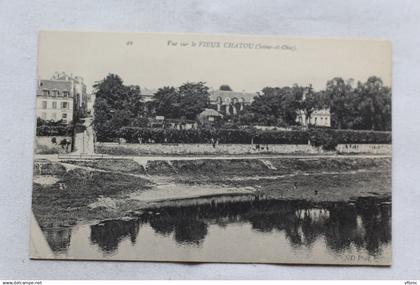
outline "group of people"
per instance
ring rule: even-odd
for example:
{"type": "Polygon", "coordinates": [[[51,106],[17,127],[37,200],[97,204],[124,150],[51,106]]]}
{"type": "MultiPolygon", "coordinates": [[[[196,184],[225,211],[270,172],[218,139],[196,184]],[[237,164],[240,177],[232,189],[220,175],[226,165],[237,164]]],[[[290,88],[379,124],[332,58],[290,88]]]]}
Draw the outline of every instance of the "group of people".
{"type": "Polygon", "coordinates": [[[214,148],[219,145],[219,139],[218,138],[214,139],[215,138],[211,138],[211,140],[210,140],[213,147],[214,148]]]}
{"type": "Polygon", "coordinates": [[[269,148],[267,143],[265,146],[264,146],[257,143],[258,144],[253,145],[255,144],[251,144],[252,149],[258,151],[269,151],[269,148]]]}
{"type": "Polygon", "coordinates": [[[51,143],[56,145],[60,145],[62,149],[63,149],[67,152],[69,152],[71,144],[71,141],[65,138],[60,141],[58,144],[57,139],[56,137],[52,137],[51,139],[51,143]]]}

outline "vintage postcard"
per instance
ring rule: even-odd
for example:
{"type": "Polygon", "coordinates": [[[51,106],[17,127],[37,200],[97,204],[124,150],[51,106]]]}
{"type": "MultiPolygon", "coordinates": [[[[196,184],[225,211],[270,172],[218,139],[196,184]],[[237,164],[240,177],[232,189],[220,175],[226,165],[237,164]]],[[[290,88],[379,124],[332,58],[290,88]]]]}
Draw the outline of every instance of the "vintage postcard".
{"type": "Polygon", "coordinates": [[[31,257],[37,259],[125,260],[139,261],[370,265],[391,265],[391,43],[383,40],[316,39],[231,35],[67,32],[46,31],[40,33],[36,98],[36,128],[32,204],[31,257]]]}

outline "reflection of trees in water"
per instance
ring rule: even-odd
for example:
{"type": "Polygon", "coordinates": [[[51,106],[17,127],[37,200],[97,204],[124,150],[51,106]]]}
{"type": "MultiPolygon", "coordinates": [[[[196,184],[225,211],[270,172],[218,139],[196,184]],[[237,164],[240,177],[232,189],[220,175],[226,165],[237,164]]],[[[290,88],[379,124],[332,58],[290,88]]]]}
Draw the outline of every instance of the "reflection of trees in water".
{"type": "Polygon", "coordinates": [[[362,245],[362,231],[357,226],[357,212],[355,207],[341,203],[339,204],[334,204],[328,208],[330,213],[330,217],[324,225],[325,230],[324,231],[326,243],[329,248],[335,251],[341,251],[350,248],[351,244],[362,245]]]}
{"type": "Polygon", "coordinates": [[[117,249],[120,241],[126,237],[129,237],[132,243],[135,244],[136,240],[139,230],[139,223],[135,220],[107,220],[109,221],[104,221],[96,225],[91,226],[91,232],[90,239],[92,243],[97,244],[103,251],[111,253],[117,249]]]}
{"type": "Polygon", "coordinates": [[[364,236],[364,240],[365,248],[368,250],[369,254],[375,256],[380,254],[381,245],[388,243],[391,239],[391,207],[388,205],[381,205],[377,207],[363,207],[359,209],[366,233],[364,236]]]}
{"type": "Polygon", "coordinates": [[[308,209],[300,210],[303,211],[303,218],[300,222],[301,224],[301,228],[303,236],[304,237],[302,242],[305,246],[309,247],[316,241],[318,237],[324,235],[324,225],[326,220],[329,216],[329,211],[324,209],[320,209],[314,208],[316,209],[308,209]]]}
{"type": "Polygon", "coordinates": [[[295,247],[311,247],[318,238],[324,237],[328,248],[338,252],[348,249],[353,245],[358,248],[366,248],[371,255],[378,254],[381,246],[391,240],[390,221],[390,207],[379,203],[379,201],[370,199],[362,199],[352,204],[348,203],[320,203],[316,204],[302,201],[283,201],[267,200],[225,203],[212,203],[203,205],[167,207],[159,209],[160,215],[147,217],[143,222],[149,222],[156,233],[167,235],[173,232],[177,242],[184,243],[198,244],[206,237],[208,224],[216,224],[222,227],[232,223],[250,223],[253,229],[260,232],[269,233],[275,231],[284,232],[291,245],[295,247]]]}
{"type": "Polygon", "coordinates": [[[125,237],[129,236],[132,242],[135,243],[139,228],[139,224],[147,223],[160,235],[167,236],[172,234],[176,242],[180,244],[198,246],[204,241],[210,224],[216,224],[223,228],[233,223],[249,223],[253,230],[265,233],[276,231],[284,233],[292,247],[311,247],[318,238],[324,238],[329,249],[338,252],[348,249],[352,246],[359,248],[364,248],[373,256],[380,254],[381,247],[391,240],[391,214],[390,205],[381,204],[379,200],[367,199],[361,199],[353,203],[320,203],[316,204],[302,201],[280,201],[272,200],[246,201],[227,203],[216,203],[183,206],[179,205],[151,210],[141,216],[138,221],[121,221],[117,220],[107,221],[91,227],[91,241],[99,245],[103,251],[111,252],[117,249],[120,241],[125,237]]]}
{"type": "Polygon", "coordinates": [[[44,230],[44,234],[49,245],[52,251],[57,252],[63,251],[67,250],[70,244],[72,231],[71,228],[63,228],[59,229],[56,229],[44,230]]]}
{"type": "Polygon", "coordinates": [[[178,243],[183,244],[192,244],[199,245],[204,239],[207,234],[207,230],[208,224],[204,222],[199,220],[188,219],[184,219],[175,224],[175,239],[178,243]]]}
{"type": "Polygon", "coordinates": [[[180,244],[200,245],[207,234],[207,230],[208,224],[203,221],[199,211],[197,211],[191,207],[186,207],[177,209],[172,208],[160,209],[160,215],[156,215],[152,214],[144,215],[140,219],[142,223],[149,223],[156,233],[167,236],[174,232],[174,239],[180,244]]]}

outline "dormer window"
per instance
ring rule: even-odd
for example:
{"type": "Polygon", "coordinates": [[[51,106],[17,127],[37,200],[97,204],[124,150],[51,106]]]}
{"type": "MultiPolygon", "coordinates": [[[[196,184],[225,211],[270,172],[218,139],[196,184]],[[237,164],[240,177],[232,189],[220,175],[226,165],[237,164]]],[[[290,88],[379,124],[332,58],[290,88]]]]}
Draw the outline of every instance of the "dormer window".
{"type": "Polygon", "coordinates": [[[42,91],[44,96],[49,96],[50,93],[49,90],[45,90],[45,89],[42,91]]]}
{"type": "Polygon", "coordinates": [[[57,90],[53,90],[52,92],[52,96],[55,97],[57,97],[59,95],[59,91],[57,90]]]}
{"type": "Polygon", "coordinates": [[[65,97],[69,97],[70,93],[69,95],[69,91],[63,91],[63,96],[65,97]]]}

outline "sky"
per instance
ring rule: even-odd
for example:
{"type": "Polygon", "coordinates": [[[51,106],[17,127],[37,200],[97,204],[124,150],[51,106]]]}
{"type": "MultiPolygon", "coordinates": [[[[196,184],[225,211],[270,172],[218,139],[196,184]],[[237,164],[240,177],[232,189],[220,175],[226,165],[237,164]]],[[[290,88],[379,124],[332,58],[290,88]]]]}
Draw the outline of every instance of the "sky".
{"type": "Polygon", "coordinates": [[[269,36],[212,35],[198,34],[122,33],[67,32],[59,31],[44,31],[39,33],[38,66],[38,79],[50,79],[55,72],[63,72],[83,77],[89,92],[92,92],[92,85],[110,73],[118,74],[126,84],[134,84],[144,88],[155,89],[165,86],[179,86],[186,82],[206,82],[209,87],[217,89],[221,84],[229,84],[234,91],[256,92],[267,86],[276,87],[290,86],[294,84],[305,85],[311,84],[316,91],[325,88],[326,82],[335,77],[365,81],[371,75],[379,76],[387,86],[391,86],[391,45],[389,41],[379,40],[330,39],[304,38],[289,38],[269,36]]]}

